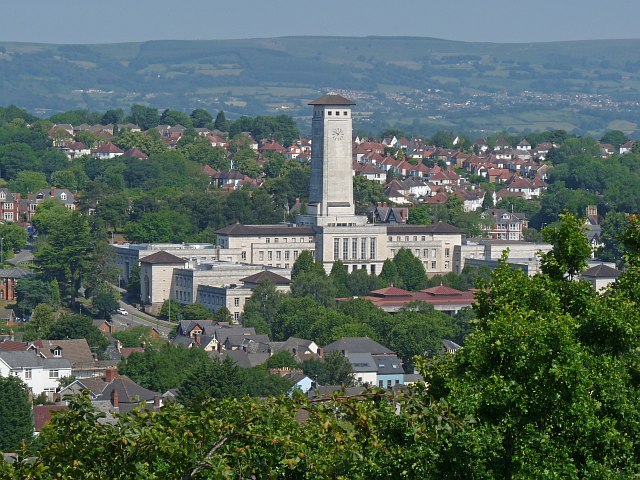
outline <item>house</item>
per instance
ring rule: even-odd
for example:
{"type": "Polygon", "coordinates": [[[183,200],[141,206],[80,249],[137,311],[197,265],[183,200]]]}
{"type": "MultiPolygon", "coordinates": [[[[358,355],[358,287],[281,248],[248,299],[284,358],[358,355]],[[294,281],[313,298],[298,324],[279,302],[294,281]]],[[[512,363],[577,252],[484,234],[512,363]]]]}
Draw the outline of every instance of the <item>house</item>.
{"type": "Polygon", "coordinates": [[[52,187],[49,189],[43,189],[29,195],[25,201],[21,201],[21,213],[23,213],[24,211],[25,221],[30,222],[37,209],[37,206],[41,203],[48,200],[53,200],[57,203],[62,205],[71,210],[76,210],[75,199],[75,195],[66,189],[52,187]]]}
{"type": "Polygon", "coordinates": [[[288,351],[291,353],[298,363],[300,363],[308,359],[320,359],[323,355],[323,350],[313,341],[290,336],[285,342],[271,342],[270,345],[272,353],[275,354],[284,351],[288,351]]]}
{"type": "Polygon", "coordinates": [[[47,358],[56,358],[68,360],[71,365],[72,371],[72,375],[78,378],[82,378],[98,376],[104,373],[105,367],[101,367],[89,346],[86,339],[80,339],[46,340],[37,340],[31,343],[30,348],[35,349],[47,358]]]}
{"type": "Polygon", "coordinates": [[[0,220],[7,222],[16,222],[20,220],[20,204],[21,202],[20,193],[12,193],[6,188],[0,188],[0,220]]]}
{"type": "Polygon", "coordinates": [[[591,283],[596,291],[600,292],[606,289],[611,284],[615,282],[622,272],[614,268],[603,263],[602,263],[581,272],[578,278],[581,280],[591,283]]]}
{"type": "Polygon", "coordinates": [[[33,408],[34,432],[36,436],[42,431],[43,427],[51,421],[53,412],[68,411],[68,406],[64,405],[34,405],[33,408]]]}
{"type": "Polygon", "coordinates": [[[184,268],[188,262],[179,257],[164,251],[160,251],[147,256],[140,260],[141,290],[141,297],[142,303],[152,309],[159,309],[166,300],[170,298],[171,286],[174,268],[184,268]]]}
{"type": "Polygon", "coordinates": [[[16,267],[11,269],[0,269],[0,300],[5,300],[9,302],[13,302],[16,301],[16,285],[20,279],[33,275],[29,272],[16,267]]]}
{"type": "Polygon", "coordinates": [[[493,239],[500,240],[524,240],[524,231],[528,226],[528,222],[525,218],[525,214],[520,212],[512,212],[502,209],[488,209],[481,214],[483,218],[492,219],[491,226],[483,226],[483,230],[493,239]]]}
{"type": "Polygon", "coordinates": [[[0,377],[16,376],[22,380],[33,395],[38,395],[45,393],[49,400],[53,400],[54,394],[59,391],[59,379],[65,377],[71,376],[72,372],[71,364],[68,360],[60,358],[48,358],[38,351],[32,349],[23,351],[0,351],[0,377]]]}
{"type": "Polygon", "coordinates": [[[376,385],[381,388],[390,388],[396,385],[404,383],[404,373],[401,361],[395,353],[386,347],[366,337],[344,337],[324,347],[325,355],[337,351],[346,357],[351,363],[355,380],[362,384],[376,385]]]}
{"type": "Polygon", "coordinates": [[[57,149],[63,153],[71,160],[86,155],[90,155],[91,151],[90,148],[81,142],[74,141],[66,143],[62,146],[57,149]]]}
{"type": "Polygon", "coordinates": [[[99,159],[112,159],[118,156],[122,156],[125,152],[111,142],[105,142],[93,151],[95,157],[99,159]]]}
{"type": "Polygon", "coordinates": [[[633,148],[633,146],[635,142],[631,140],[630,140],[619,146],[619,152],[620,154],[624,154],[632,152],[633,148]]]}
{"type": "Polygon", "coordinates": [[[124,158],[131,158],[141,160],[146,160],[148,159],[148,155],[137,148],[136,147],[132,147],[125,151],[124,152],[122,156],[124,158]]]}
{"type": "Polygon", "coordinates": [[[143,405],[146,409],[157,409],[163,405],[160,394],[142,387],[125,375],[119,375],[115,369],[106,372],[104,377],[99,377],[84,379],[78,379],[67,386],[60,391],[60,398],[81,395],[87,390],[92,404],[100,410],[111,413],[126,413],[143,405]]]}

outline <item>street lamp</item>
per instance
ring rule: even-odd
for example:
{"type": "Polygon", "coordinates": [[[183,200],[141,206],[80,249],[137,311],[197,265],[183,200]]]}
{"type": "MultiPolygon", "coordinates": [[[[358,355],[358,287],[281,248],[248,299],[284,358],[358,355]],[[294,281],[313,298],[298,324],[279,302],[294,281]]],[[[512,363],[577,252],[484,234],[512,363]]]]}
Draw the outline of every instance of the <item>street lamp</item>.
{"type": "Polygon", "coordinates": [[[4,263],[3,250],[3,238],[4,237],[0,238],[0,264],[2,264],[4,263]]]}

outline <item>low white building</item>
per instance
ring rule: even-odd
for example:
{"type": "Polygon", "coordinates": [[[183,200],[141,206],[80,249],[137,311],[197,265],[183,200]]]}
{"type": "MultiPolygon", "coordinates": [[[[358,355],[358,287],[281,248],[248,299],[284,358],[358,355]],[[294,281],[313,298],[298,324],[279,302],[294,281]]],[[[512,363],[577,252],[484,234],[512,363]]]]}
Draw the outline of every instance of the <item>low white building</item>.
{"type": "Polygon", "coordinates": [[[68,360],[60,358],[53,358],[47,359],[44,355],[32,349],[25,351],[4,351],[0,352],[0,376],[4,377],[13,376],[20,378],[26,385],[34,396],[42,393],[46,393],[49,399],[53,401],[53,395],[59,391],[59,379],[65,377],[71,376],[72,371],[71,364],[68,360]]]}

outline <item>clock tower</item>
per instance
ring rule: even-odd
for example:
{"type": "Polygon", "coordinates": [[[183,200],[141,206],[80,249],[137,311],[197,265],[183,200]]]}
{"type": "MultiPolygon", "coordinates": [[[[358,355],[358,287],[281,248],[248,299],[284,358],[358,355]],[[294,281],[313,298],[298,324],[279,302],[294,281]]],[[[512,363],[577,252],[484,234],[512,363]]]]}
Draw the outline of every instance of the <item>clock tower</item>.
{"type": "Polygon", "coordinates": [[[351,108],[355,103],[339,95],[326,95],[308,103],[314,107],[312,122],[312,149],[310,191],[308,214],[315,219],[316,225],[341,222],[341,218],[351,217],[355,215],[353,192],[352,145],[352,125],[351,108]]]}

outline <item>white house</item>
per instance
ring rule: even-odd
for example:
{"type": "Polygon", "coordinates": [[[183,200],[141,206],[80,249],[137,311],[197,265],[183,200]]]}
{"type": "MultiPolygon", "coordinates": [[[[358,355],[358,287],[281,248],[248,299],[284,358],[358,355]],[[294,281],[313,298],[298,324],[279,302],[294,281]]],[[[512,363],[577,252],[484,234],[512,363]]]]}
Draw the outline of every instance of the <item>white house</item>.
{"type": "Polygon", "coordinates": [[[21,379],[27,386],[33,395],[38,395],[42,393],[46,393],[49,399],[53,400],[53,394],[59,390],[59,378],[71,376],[72,371],[71,364],[68,360],[60,358],[52,358],[48,359],[40,353],[32,349],[27,351],[4,351],[0,352],[0,376],[4,377],[15,376],[21,379]]]}

